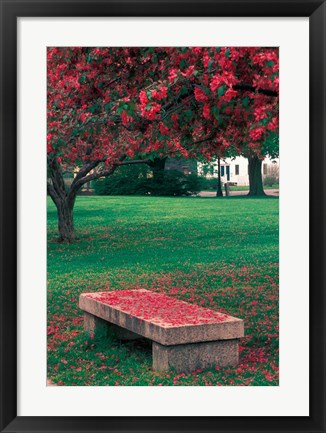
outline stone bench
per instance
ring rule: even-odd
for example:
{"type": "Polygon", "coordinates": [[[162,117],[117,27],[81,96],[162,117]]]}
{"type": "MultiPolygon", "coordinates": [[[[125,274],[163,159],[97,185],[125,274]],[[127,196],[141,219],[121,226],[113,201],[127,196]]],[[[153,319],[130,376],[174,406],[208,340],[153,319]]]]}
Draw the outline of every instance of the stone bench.
{"type": "Polygon", "coordinates": [[[142,289],[140,290],[125,290],[109,292],[85,293],[80,296],[79,305],[84,312],[84,327],[89,333],[95,332],[101,327],[110,327],[118,338],[122,339],[145,338],[152,340],[153,369],[157,371],[166,371],[172,368],[179,372],[190,372],[200,369],[208,368],[216,365],[220,366],[237,365],[239,358],[239,338],[244,337],[244,324],[243,320],[173,298],[166,295],[142,289]]]}

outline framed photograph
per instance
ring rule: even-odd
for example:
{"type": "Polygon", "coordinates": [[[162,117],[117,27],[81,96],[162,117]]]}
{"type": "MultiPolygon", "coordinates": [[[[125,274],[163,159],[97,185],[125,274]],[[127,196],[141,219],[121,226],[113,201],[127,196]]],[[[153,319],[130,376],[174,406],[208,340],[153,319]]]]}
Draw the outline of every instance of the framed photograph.
{"type": "Polygon", "coordinates": [[[321,1],[203,1],[98,1],[41,2],[1,0],[1,267],[1,432],[216,431],[325,432],[325,199],[325,2],[321,1]]]}

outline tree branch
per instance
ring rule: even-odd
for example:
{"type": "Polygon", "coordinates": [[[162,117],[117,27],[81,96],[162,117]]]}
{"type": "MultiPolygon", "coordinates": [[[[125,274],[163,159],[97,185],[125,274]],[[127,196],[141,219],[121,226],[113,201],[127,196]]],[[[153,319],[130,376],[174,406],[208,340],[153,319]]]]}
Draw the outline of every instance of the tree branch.
{"type": "MultiPolygon", "coordinates": [[[[70,187],[69,195],[76,194],[83,184],[102,177],[106,177],[110,175],[120,166],[125,165],[142,164],[146,164],[151,160],[132,160],[124,161],[125,155],[120,161],[114,164],[111,168],[107,170],[97,171],[91,174],[86,175],[92,170],[90,169],[85,173],[86,167],[83,170],[84,176],[77,177],[81,171],[81,169],[78,173],[70,187]]],[[[97,161],[95,166],[92,169],[94,169],[101,161],[97,161]]],[[[89,168],[91,165],[90,163],[87,167],[89,168]]]]}
{"type": "Polygon", "coordinates": [[[234,90],[241,90],[246,91],[255,92],[269,96],[277,97],[278,96],[278,92],[274,90],[270,89],[264,89],[245,83],[237,83],[239,84],[235,84],[233,87],[234,90]]]}
{"type": "Polygon", "coordinates": [[[74,186],[74,190],[77,192],[81,187],[84,184],[93,180],[97,179],[101,177],[105,177],[110,175],[113,174],[113,173],[117,167],[118,166],[114,166],[108,170],[100,171],[95,172],[86,176],[85,177],[78,180],[78,182],[76,182],[74,186]]]}
{"type": "Polygon", "coordinates": [[[117,167],[122,165],[143,164],[141,163],[147,164],[150,162],[152,162],[148,159],[146,160],[131,160],[125,161],[115,164],[117,167]]]}
{"type": "Polygon", "coordinates": [[[53,201],[56,205],[59,203],[59,197],[54,188],[52,183],[48,181],[47,182],[47,191],[53,201]]]}
{"type": "MultiPolygon", "coordinates": [[[[194,91],[195,87],[201,88],[201,85],[197,84],[192,84],[188,89],[188,91],[181,95],[174,97],[173,100],[168,102],[162,106],[163,113],[160,120],[164,120],[167,117],[172,113],[176,111],[184,105],[186,99],[189,98],[188,100],[191,101],[194,97],[194,91]]],[[[278,96],[278,92],[274,90],[270,89],[264,89],[245,83],[239,83],[235,85],[234,84],[233,89],[239,91],[247,91],[262,94],[267,96],[276,97],[278,96]]]]}
{"type": "Polygon", "coordinates": [[[55,192],[56,196],[61,199],[63,199],[65,195],[65,185],[64,180],[62,174],[62,170],[60,165],[56,159],[55,157],[53,158],[48,158],[48,166],[51,182],[52,180],[52,187],[53,189],[51,191],[55,192]]]}
{"type": "Polygon", "coordinates": [[[192,143],[195,144],[199,144],[204,142],[207,141],[211,140],[214,136],[217,130],[218,129],[214,129],[209,135],[199,140],[196,140],[192,143]]]}
{"type": "Polygon", "coordinates": [[[82,178],[86,175],[98,165],[101,161],[102,160],[94,160],[89,163],[84,165],[78,172],[76,176],[73,181],[71,186],[73,186],[78,180],[82,178]]]}

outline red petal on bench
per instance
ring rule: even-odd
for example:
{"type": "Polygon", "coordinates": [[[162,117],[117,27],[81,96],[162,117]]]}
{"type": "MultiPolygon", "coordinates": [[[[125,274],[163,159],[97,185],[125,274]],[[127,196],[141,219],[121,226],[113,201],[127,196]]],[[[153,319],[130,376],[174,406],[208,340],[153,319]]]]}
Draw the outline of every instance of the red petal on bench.
{"type": "Polygon", "coordinates": [[[119,310],[141,319],[146,320],[164,327],[205,324],[221,322],[231,319],[231,317],[225,314],[206,308],[195,305],[158,293],[145,290],[121,290],[121,291],[90,293],[84,295],[85,297],[90,298],[113,307],[119,310]]]}

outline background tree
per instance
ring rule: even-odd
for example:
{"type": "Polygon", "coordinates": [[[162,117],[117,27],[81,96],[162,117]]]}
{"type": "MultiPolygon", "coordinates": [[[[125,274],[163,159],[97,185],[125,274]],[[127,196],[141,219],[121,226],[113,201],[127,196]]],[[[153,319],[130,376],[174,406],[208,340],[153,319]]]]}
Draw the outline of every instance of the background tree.
{"type": "MultiPolygon", "coordinates": [[[[176,48],[52,48],[48,50],[48,192],[57,207],[60,240],[69,242],[75,238],[73,223],[73,211],[76,195],[82,185],[94,179],[112,174],[118,165],[155,162],[168,156],[199,158],[209,161],[232,150],[234,154],[249,154],[254,159],[262,160],[268,147],[264,143],[268,141],[272,132],[277,135],[278,121],[278,50],[273,48],[215,48],[186,47],[176,48]],[[66,167],[75,167],[77,174],[68,188],[63,181],[63,173],[66,167]]],[[[257,170],[256,163],[251,170],[254,174],[257,170]]],[[[261,193],[256,187],[251,193],[261,193]]],[[[256,176],[251,176],[252,182],[256,183],[256,176]]]]}

